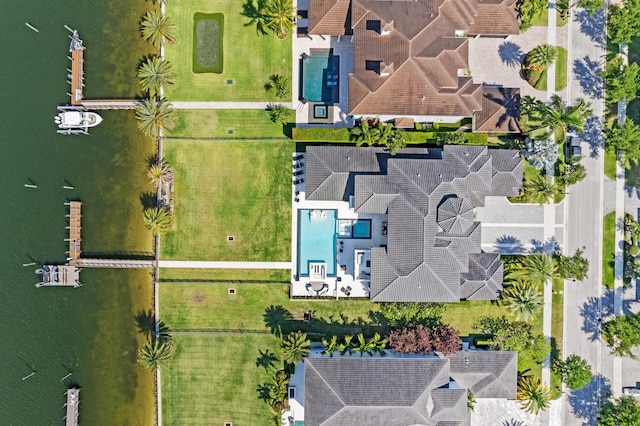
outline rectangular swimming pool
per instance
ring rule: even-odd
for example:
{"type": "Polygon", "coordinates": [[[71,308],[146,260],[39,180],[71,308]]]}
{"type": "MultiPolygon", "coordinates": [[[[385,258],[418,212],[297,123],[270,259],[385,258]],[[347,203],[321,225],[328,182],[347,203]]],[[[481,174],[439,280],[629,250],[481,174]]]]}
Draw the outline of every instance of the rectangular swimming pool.
{"type": "Polygon", "coordinates": [[[312,52],[311,55],[306,57],[302,62],[303,73],[302,77],[303,81],[303,96],[307,101],[329,103],[339,103],[339,57],[328,52],[312,52]]]}
{"type": "Polygon", "coordinates": [[[336,224],[337,210],[298,210],[298,274],[301,276],[309,276],[309,262],[326,262],[326,274],[329,276],[336,276],[336,224]]]}

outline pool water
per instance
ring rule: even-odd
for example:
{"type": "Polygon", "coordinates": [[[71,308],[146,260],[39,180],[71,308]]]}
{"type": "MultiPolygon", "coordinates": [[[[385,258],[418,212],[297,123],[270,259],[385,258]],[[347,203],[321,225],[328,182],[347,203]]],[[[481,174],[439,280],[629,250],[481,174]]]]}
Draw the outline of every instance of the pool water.
{"type": "Polygon", "coordinates": [[[369,239],[371,238],[371,220],[358,220],[353,223],[352,228],[352,238],[356,238],[369,239]]]}
{"type": "Polygon", "coordinates": [[[337,210],[298,210],[298,272],[300,276],[309,276],[309,262],[326,262],[326,274],[329,276],[336,276],[336,224],[337,210]]]}
{"type": "Polygon", "coordinates": [[[330,53],[319,52],[314,52],[303,60],[303,96],[307,101],[329,103],[337,103],[339,100],[339,57],[330,53]]]}

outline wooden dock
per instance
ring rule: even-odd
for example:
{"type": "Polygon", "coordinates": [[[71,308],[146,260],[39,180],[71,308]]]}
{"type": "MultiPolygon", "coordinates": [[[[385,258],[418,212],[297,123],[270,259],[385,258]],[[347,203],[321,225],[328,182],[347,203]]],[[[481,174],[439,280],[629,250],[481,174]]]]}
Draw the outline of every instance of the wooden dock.
{"type": "Polygon", "coordinates": [[[84,50],[85,48],[82,44],[82,40],[80,40],[76,30],[71,38],[72,38],[70,49],[72,64],[70,78],[71,76],[71,104],[75,106],[77,105],[81,105],[83,97],[84,75],[83,77],[84,50]]]}
{"type": "Polygon", "coordinates": [[[42,281],[35,286],[38,287],[47,286],[60,287],[77,287],[81,286],[79,275],[80,270],[77,266],[63,265],[44,265],[42,269],[35,272],[42,275],[42,281]]]}
{"type": "Polygon", "coordinates": [[[82,203],[79,201],[70,201],[69,226],[69,251],[68,256],[69,260],[67,264],[75,266],[79,265],[78,261],[81,257],[81,211],[82,203]]]}
{"type": "Polygon", "coordinates": [[[85,100],[79,103],[86,109],[89,110],[113,110],[132,109],[136,109],[141,101],[136,100],[108,99],[104,99],[102,100],[85,100]]]}
{"type": "Polygon", "coordinates": [[[66,417],[66,426],[78,426],[79,422],[79,395],[80,389],[75,387],[67,390],[66,417]]]}

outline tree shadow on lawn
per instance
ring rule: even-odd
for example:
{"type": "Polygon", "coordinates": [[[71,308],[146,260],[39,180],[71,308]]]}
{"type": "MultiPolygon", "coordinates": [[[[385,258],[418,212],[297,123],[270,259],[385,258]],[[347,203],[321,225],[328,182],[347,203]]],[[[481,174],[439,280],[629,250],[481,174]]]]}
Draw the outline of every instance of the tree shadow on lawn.
{"type": "Polygon", "coordinates": [[[611,388],[608,379],[599,374],[594,376],[592,380],[585,388],[575,391],[570,391],[567,399],[570,405],[573,414],[584,421],[583,425],[595,425],[597,420],[600,405],[602,400],[606,400],[611,393],[611,388]]]}
{"type": "Polygon", "coordinates": [[[573,64],[573,71],[578,80],[583,91],[586,95],[594,99],[604,99],[604,81],[601,77],[601,73],[603,72],[602,65],[586,56],[582,60],[576,59],[573,64]]]}
{"type": "Polygon", "coordinates": [[[157,207],[157,199],[156,194],[154,194],[150,192],[143,192],[139,194],[139,199],[142,206],[143,210],[150,208],[157,207]]]}
{"type": "Polygon", "coordinates": [[[272,352],[268,349],[264,350],[258,350],[259,354],[258,358],[256,360],[256,367],[261,367],[268,371],[276,366],[276,364],[280,361],[276,354],[272,352]]]}
{"type": "Polygon", "coordinates": [[[280,305],[276,306],[272,305],[265,310],[263,317],[266,326],[276,337],[281,337],[295,331],[301,331],[306,333],[314,340],[319,340],[324,336],[337,336],[354,335],[362,332],[366,337],[373,336],[374,332],[384,333],[388,332],[390,328],[388,323],[381,314],[371,311],[368,312],[369,318],[365,319],[361,317],[351,320],[341,313],[338,318],[331,316],[327,318],[316,316],[313,310],[309,311],[309,320],[307,321],[294,318],[290,311],[280,305]]]}
{"type": "Polygon", "coordinates": [[[155,337],[156,327],[157,326],[160,334],[164,336],[169,336],[170,329],[164,322],[160,320],[156,320],[155,315],[152,309],[147,310],[140,310],[136,313],[135,318],[136,324],[139,332],[145,336],[148,340],[152,340],[155,337]]]}
{"type": "Polygon", "coordinates": [[[586,35],[595,43],[601,47],[604,47],[606,42],[605,29],[605,23],[606,19],[605,8],[598,10],[595,14],[590,14],[588,10],[584,9],[577,10],[574,14],[574,21],[580,24],[580,32],[586,35]]]}
{"type": "Polygon", "coordinates": [[[603,319],[613,314],[613,291],[606,289],[604,293],[600,298],[594,297],[589,298],[587,302],[580,308],[580,314],[583,319],[582,331],[586,333],[591,341],[596,341],[600,339],[600,330],[603,319]]]}

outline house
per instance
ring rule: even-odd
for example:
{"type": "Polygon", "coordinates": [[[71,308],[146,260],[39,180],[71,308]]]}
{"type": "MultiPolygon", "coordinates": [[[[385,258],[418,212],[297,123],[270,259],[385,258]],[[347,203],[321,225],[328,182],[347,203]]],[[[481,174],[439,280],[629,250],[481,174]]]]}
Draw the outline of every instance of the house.
{"type": "Polygon", "coordinates": [[[289,403],[292,409],[291,416],[297,421],[304,421],[305,426],[330,426],[447,425],[470,425],[470,410],[467,405],[469,393],[476,399],[487,398],[515,399],[517,384],[517,353],[493,351],[463,351],[449,357],[399,356],[392,353],[382,358],[340,357],[306,357],[303,367],[300,363],[290,381],[289,403]]]}
{"type": "MultiPolygon", "coordinates": [[[[456,302],[462,299],[498,299],[502,290],[503,268],[499,253],[485,253],[481,248],[481,224],[474,219],[474,208],[483,205],[486,196],[517,196],[522,185],[523,162],[518,151],[480,146],[447,145],[442,148],[408,149],[396,156],[390,156],[384,149],[331,146],[309,146],[306,152],[306,178],[301,209],[310,206],[338,213],[320,223],[330,226],[317,232],[306,232],[303,226],[297,234],[298,245],[304,247],[306,237],[316,239],[308,253],[302,250],[297,252],[297,282],[316,281],[327,284],[327,290],[336,289],[328,295],[343,296],[339,292],[344,283],[354,283],[352,289],[363,285],[368,289],[364,295],[377,302],[456,302]],[[370,228],[368,238],[353,238],[340,232],[333,234],[330,221],[335,218],[339,224],[346,217],[350,217],[355,228],[361,220],[383,224],[370,228]],[[335,271],[315,278],[305,271],[310,263],[317,265],[323,263],[329,265],[325,271],[335,271]],[[316,250],[326,243],[326,252],[316,250]],[[341,268],[330,268],[337,262],[341,268]],[[334,247],[339,247],[337,257],[334,247]]],[[[312,224],[315,210],[309,210],[312,224]]]]}
{"type": "Polygon", "coordinates": [[[469,37],[486,35],[503,37],[520,32],[516,0],[325,0],[308,0],[308,17],[305,21],[304,36],[334,37],[338,40],[350,40],[353,44],[353,72],[348,75],[348,114],[357,117],[377,117],[384,121],[410,119],[420,122],[456,122],[466,118],[473,118],[472,131],[519,132],[519,89],[485,86],[474,83],[470,74],[468,58],[469,37]]]}

